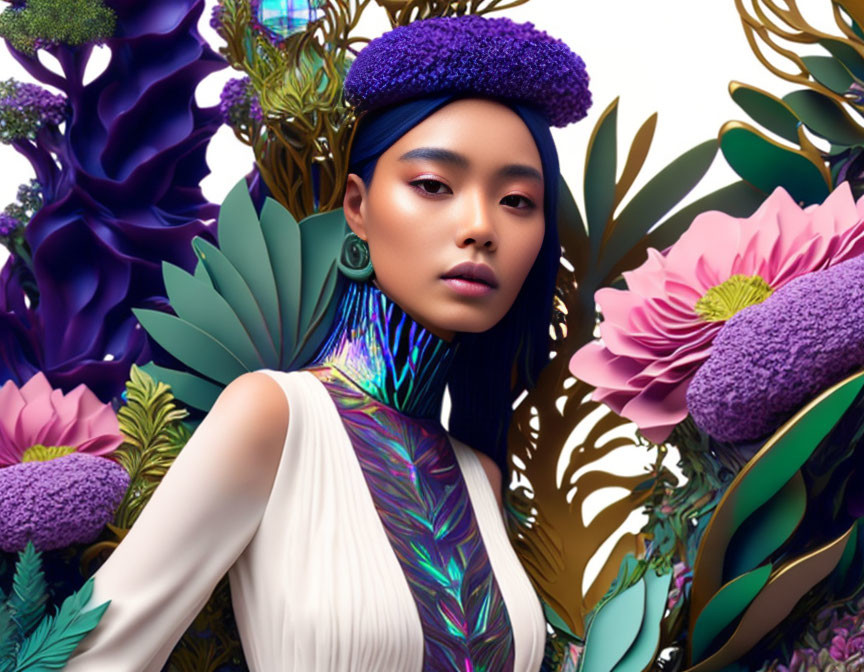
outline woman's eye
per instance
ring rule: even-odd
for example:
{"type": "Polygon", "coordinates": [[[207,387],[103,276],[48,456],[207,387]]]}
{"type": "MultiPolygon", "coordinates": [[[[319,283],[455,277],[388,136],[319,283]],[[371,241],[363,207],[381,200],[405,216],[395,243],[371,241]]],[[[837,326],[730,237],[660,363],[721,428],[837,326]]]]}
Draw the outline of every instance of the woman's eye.
{"type": "Polygon", "coordinates": [[[534,207],[534,203],[529,199],[523,196],[513,194],[515,195],[508,195],[502,199],[502,204],[519,209],[528,209],[534,207]],[[526,203],[520,207],[520,199],[526,203]]]}
{"type": "Polygon", "coordinates": [[[427,194],[438,195],[448,193],[449,189],[443,182],[432,179],[422,179],[409,183],[427,194]],[[439,191],[439,188],[442,188],[447,191],[439,191]]]}

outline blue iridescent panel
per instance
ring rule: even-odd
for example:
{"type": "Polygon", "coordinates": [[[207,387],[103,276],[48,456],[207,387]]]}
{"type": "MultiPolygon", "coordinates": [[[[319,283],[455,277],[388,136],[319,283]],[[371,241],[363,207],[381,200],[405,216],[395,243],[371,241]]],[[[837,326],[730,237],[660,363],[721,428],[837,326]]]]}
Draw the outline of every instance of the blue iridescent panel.
{"type": "Polygon", "coordinates": [[[317,20],[321,14],[319,9],[323,4],[323,0],[258,0],[257,18],[260,24],[275,35],[284,39],[295,33],[303,31],[308,23],[317,20]]]}
{"type": "Polygon", "coordinates": [[[409,417],[369,396],[337,369],[330,367],[309,368],[324,384],[336,406],[356,454],[376,508],[393,549],[401,565],[418,610],[424,634],[424,672],[512,672],[514,664],[513,632],[506,607],[491,567],[463,477],[447,435],[437,420],[409,417]]]}

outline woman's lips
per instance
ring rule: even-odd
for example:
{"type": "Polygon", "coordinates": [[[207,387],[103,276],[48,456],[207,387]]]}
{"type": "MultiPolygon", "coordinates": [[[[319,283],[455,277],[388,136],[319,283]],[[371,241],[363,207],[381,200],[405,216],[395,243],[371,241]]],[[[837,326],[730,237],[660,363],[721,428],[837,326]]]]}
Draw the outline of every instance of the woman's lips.
{"type": "Polygon", "coordinates": [[[449,277],[442,280],[455,292],[463,296],[476,297],[484,296],[492,292],[494,288],[487,284],[476,280],[471,280],[460,277],[449,277]]]}

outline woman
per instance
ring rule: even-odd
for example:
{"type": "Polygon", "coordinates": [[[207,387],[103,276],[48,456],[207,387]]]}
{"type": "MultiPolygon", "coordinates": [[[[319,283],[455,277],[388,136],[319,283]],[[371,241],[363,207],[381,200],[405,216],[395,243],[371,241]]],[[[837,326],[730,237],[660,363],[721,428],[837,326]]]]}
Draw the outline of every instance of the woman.
{"type": "Polygon", "coordinates": [[[361,114],[343,206],[350,232],[339,267],[350,278],[336,323],[315,361],[298,373],[262,370],[245,374],[228,385],[162,481],[129,534],[96,574],[90,606],[112,601],[95,630],[82,640],[66,668],[75,672],[158,671],[225,571],[229,573],[234,609],[248,663],[254,671],[435,670],[537,672],[544,652],[545,622],[539,601],[508,540],[500,509],[511,378],[530,383],[548,359],[548,327],[560,251],[555,228],[557,157],[548,126],[582,119],[590,99],[582,61],[565,46],[527,25],[472,16],[421,21],[395,30],[369,44],[351,67],[345,93],[361,114]],[[439,423],[442,395],[449,384],[453,405],[449,435],[439,423]]]}

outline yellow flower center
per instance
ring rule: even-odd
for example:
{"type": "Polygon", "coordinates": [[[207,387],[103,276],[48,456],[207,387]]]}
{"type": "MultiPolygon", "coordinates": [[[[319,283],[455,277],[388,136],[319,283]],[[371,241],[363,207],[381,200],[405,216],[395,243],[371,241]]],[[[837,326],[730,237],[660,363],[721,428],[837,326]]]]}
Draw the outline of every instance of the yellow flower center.
{"type": "Polygon", "coordinates": [[[48,461],[57,458],[75,453],[76,449],[71,446],[45,446],[41,444],[36,444],[27,449],[21,458],[21,462],[48,461]]]}
{"type": "Polygon", "coordinates": [[[769,297],[774,292],[766,281],[759,276],[733,275],[724,282],[708,290],[702,298],[695,304],[695,312],[707,321],[726,321],[748,306],[759,304],[769,297]]]}

